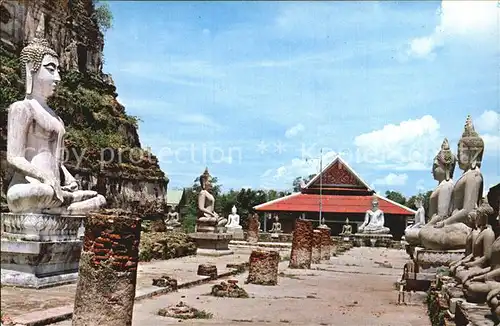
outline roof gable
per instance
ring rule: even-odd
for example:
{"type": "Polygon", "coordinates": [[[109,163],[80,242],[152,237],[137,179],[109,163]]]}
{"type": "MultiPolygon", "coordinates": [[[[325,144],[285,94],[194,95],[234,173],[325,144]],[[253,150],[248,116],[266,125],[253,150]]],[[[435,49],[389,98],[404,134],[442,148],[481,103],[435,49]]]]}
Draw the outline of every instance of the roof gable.
{"type": "Polygon", "coordinates": [[[311,180],[308,183],[305,187],[305,189],[314,188],[319,188],[321,183],[323,188],[336,187],[344,187],[364,189],[368,191],[372,190],[369,186],[340,156],[337,156],[333,161],[311,180]]]}

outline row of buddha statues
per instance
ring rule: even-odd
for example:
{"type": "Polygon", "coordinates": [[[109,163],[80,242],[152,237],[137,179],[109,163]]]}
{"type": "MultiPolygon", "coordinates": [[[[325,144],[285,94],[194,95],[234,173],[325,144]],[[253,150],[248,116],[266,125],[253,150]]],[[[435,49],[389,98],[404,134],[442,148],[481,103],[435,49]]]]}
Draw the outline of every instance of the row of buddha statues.
{"type": "Polygon", "coordinates": [[[405,239],[410,245],[421,246],[427,249],[446,250],[461,249],[465,248],[467,237],[471,230],[468,220],[469,213],[478,207],[483,196],[483,177],[480,170],[484,149],[484,141],[475,130],[470,116],[468,115],[462,135],[458,143],[458,149],[456,157],[452,152],[447,139],[445,138],[438,153],[433,160],[432,172],[433,178],[439,183],[429,197],[428,214],[430,220],[426,223],[422,200],[418,200],[416,204],[418,209],[415,215],[415,223],[405,230],[405,239]],[[453,180],[456,163],[463,172],[455,184],[453,180]]]}

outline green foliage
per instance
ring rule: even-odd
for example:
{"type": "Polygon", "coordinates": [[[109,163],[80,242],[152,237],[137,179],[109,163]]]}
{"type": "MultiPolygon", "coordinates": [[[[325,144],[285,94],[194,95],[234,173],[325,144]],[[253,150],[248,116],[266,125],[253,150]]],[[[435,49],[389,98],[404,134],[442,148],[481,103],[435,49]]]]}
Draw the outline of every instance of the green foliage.
{"type": "Polygon", "coordinates": [[[306,184],[316,176],[316,174],[311,174],[307,177],[303,177],[301,176],[295,178],[293,182],[293,192],[300,192],[300,186],[301,180],[304,180],[305,185],[306,184]]]}
{"type": "Polygon", "coordinates": [[[402,205],[405,205],[406,201],[406,200],[405,196],[398,192],[394,191],[386,191],[385,193],[385,197],[402,205]]]}
{"type": "Polygon", "coordinates": [[[93,5],[94,3],[95,10],[92,16],[92,17],[97,23],[101,32],[105,32],[113,26],[113,15],[107,2],[102,2],[98,0],[93,0],[93,5]]]}
{"type": "Polygon", "coordinates": [[[142,232],[139,250],[139,261],[164,260],[196,254],[196,245],[189,239],[188,235],[182,232],[142,232]]]}

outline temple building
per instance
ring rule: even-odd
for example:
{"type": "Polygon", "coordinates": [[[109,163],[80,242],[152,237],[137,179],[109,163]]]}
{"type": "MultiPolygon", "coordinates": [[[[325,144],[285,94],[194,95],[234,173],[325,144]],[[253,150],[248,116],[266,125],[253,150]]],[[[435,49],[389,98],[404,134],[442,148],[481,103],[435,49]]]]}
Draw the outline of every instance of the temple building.
{"type": "MultiPolygon", "coordinates": [[[[403,235],[408,219],[413,217],[415,211],[378,194],[338,155],[334,160],[304,186],[300,192],[258,205],[254,207],[255,211],[266,213],[268,219],[278,214],[284,232],[292,232],[295,219],[302,218],[315,222],[319,221],[320,205],[325,222],[331,229],[332,235],[337,235],[342,231],[342,227],[348,217],[354,234],[364,220],[366,211],[370,209],[373,196],[378,199],[380,209],[384,212],[385,220],[385,226],[390,228],[391,232],[395,239],[399,239],[403,235]]],[[[265,223],[269,226],[272,223],[265,223]]]]}

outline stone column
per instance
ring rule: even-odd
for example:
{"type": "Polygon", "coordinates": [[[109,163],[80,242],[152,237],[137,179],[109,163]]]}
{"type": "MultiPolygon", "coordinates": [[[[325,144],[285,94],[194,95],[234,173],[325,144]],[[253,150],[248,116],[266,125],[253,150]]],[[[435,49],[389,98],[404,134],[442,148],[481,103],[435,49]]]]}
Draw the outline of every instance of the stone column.
{"type": "Polygon", "coordinates": [[[330,260],[331,254],[331,244],[330,229],[328,228],[318,227],[318,231],[319,229],[321,233],[321,259],[324,260],[330,260]]]}
{"type": "Polygon", "coordinates": [[[306,269],[311,268],[312,245],[313,229],[311,221],[301,220],[296,220],[295,227],[293,234],[293,240],[289,268],[295,268],[306,269]]]}
{"type": "Polygon", "coordinates": [[[249,219],[248,225],[247,238],[247,242],[252,243],[257,243],[259,239],[259,224],[258,217],[252,215],[249,219]]]}
{"type": "Polygon", "coordinates": [[[319,264],[321,259],[321,240],[322,234],[320,230],[316,229],[314,231],[313,229],[312,244],[312,255],[311,262],[314,264],[319,264]]]}
{"type": "Polygon", "coordinates": [[[138,258],[141,224],[141,219],[136,217],[96,213],[88,216],[85,220],[85,232],[83,248],[80,262],[78,284],[76,293],[72,324],[74,326],[97,325],[101,326],[132,325],[132,318],[135,295],[138,258]]]}
{"type": "Polygon", "coordinates": [[[250,256],[249,263],[249,272],[247,280],[247,283],[263,285],[277,285],[278,275],[278,268],[280,257],[278,251],[270,251],[258,249],[253,251],[250,256]]]}

